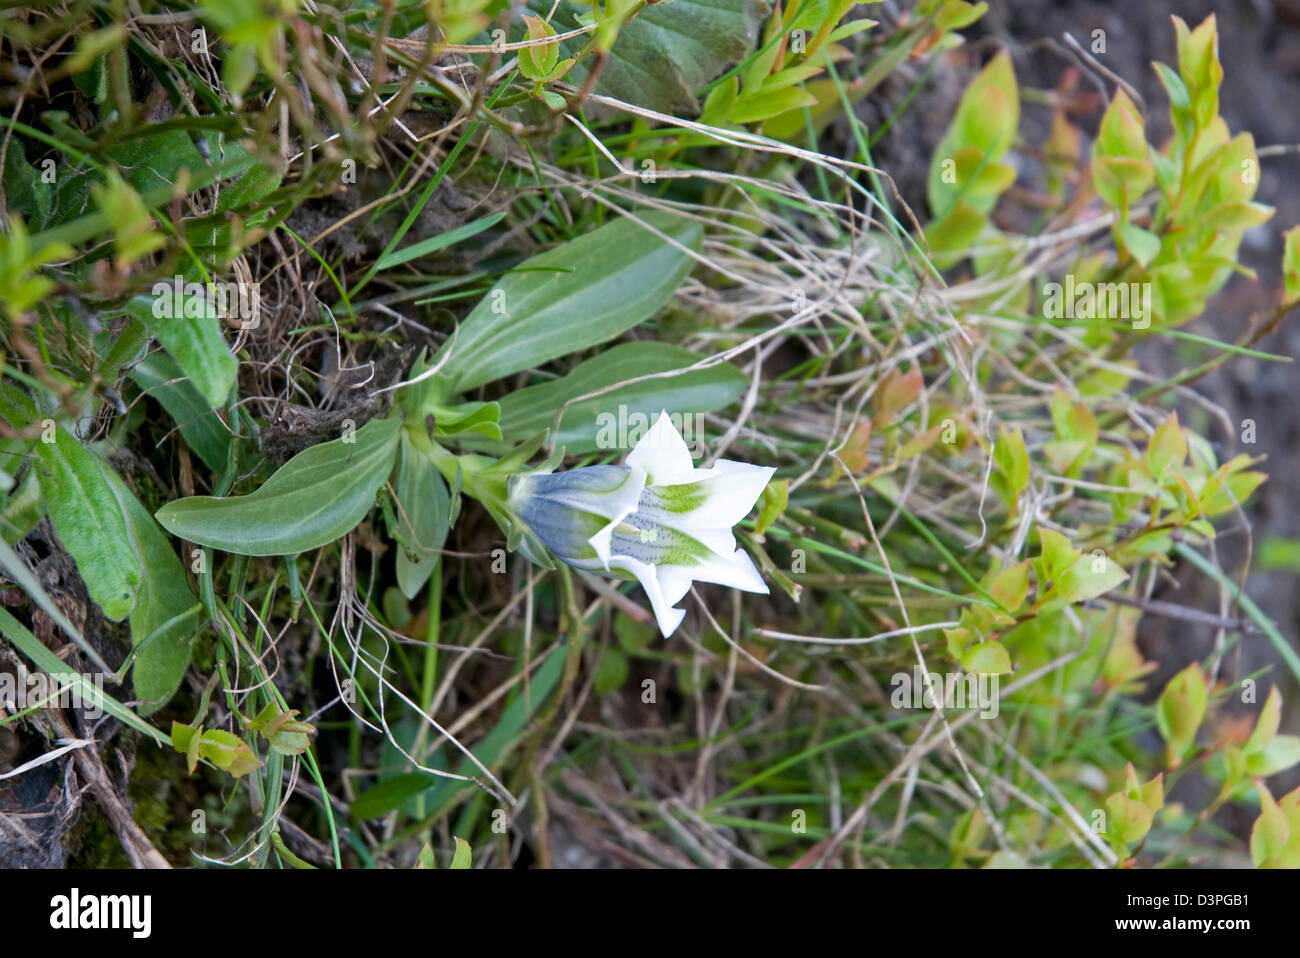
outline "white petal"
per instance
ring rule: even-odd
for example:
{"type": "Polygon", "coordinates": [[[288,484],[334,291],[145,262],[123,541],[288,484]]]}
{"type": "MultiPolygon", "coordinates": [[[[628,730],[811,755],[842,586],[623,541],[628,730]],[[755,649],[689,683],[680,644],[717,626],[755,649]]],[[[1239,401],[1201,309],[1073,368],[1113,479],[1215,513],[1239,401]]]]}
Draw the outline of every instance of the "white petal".
{"type": "Polygon", "coordinates": [[[611,556],[611,536],[616,523],[612,522],[599,531],[589,539],[589,544],[593,547],[604,570],[609,571],[611,556]]]}
{"type": "MultiPolygon", "coordinates": [[[[646,490],[636,513],[654,524],[678,530],[692,537],[720,555],[730,557],[737,547],[731,529],[749,513],[776,469],[720,460],[715,473],[697,481],[672,485],[657,484],[646,490]]],[[[697,476],[704,472],[697,470],[697,476]]]]}
{"type": "Polygon", "coordinates": [[[610,561],[610,569],[622,570],[634,576],[642,586],[649,600],[658,625],[664,637],[670,637],[685,617],[685,610],[673,608],[673,603],[667,600],[662,590],[656,567],[627,556],[614,556],[610,561]]]}
{"type": "Polygon", "coordinates": [[[709,495],[705,504],[696,510],[697,520],[706,525],[731,527],[746,517],[762,494],[776,470],[772,467],[763,467],[727,460],[719,460],[714,467],[716,475],[704,480],[700,485],[707,490],[709,495]]]}
{"type": "Polygon", "coordinates": [[[661,411],[659,418],[640,440],[628,456],[626,462],[629,467],[638,468],[646,472],[648,484],[676,484],[692,481],[696,471],[688,447],[666,411],[661,411]]]}
{"type": "MultiPolygon", "coordinates": [[[[697,566],[681,567],[693,580],[726,586],[753,593],[768,594],[770,590],[748,554],[742,549],[738,549],[730,556],[711,556],[697,566]]],[[[660,572],[666,571],[666,566],[660,572]]]]}
{"type": "Polygon", "coordinates": [[[672,606],[676,606],[690,589],[693,580],[691,567],[666,565],[658,567],[660,589],[667,603],[672,606]]]}
{"type": "Polygon", "coordinates": [[[680,529],[718,555],[725,557],[730,557],[736,549],[736,541],[730,527],[722,528],[712,528],[705,526],[691,526],[687,529],[687,524],[669,523],[670,526],[680,529]]]}
{"type": "Polygon", "coordinates": [[[646,483],[645,473],[638,468],[631,468],[628,480],[619,490],[614,502],[616,509],[609,523],[592,536],[588,541],[595,551],[603,569],[610,570],[611,548],[611,539],[614,529],[631,513],[635,511],[646,483]]]}

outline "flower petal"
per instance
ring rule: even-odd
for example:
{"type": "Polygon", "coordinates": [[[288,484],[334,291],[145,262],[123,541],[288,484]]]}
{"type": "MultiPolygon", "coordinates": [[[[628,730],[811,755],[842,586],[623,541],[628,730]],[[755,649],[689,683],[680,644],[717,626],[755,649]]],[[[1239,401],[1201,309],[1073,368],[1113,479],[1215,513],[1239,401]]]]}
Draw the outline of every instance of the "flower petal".
{"type": "Polygon", "coordinates": [[[698,566],[670,565],[657,566],[659,590],[667,606],[676,606],[686,595],[694,581],[699,581],[728,586],[750,592],[767,594],[769,589],[747,553],[740,549],[728,556],[711,556],[698,566]]]}
{"type": "Polygon", "coordinates": [[[651,524],[682,531],[720,555],[730,557],[737,547],[731,529],[749,513],[776,469],[722,460],[710,471],[697,481],[672,485],[655,485],[644,489],[635,514],[638,519],[651,524]]]}
{"type": "Polygon", "coordinates": [[[610,568],[627,572],[636,578],[644,590],[649,600],[658,625],[665,639],[671,636],[680,625],[685,616],[685,610],[673,608],[673,603],[667,600],[661,588],[658,571],[655,566],[627,556],[614,556],[610,562],[610,568]]]}
{"type": "Polygon", "coordinates": [[[730,556],[711,555],[699,565],[683,568],[693,580],[726,586],[753,593],[768,594],[770,590],[748,554],[742,549],[738,549],[730,556]]]}
{"type": "Polygon", "coordinates": [[[728,460],[718,460],[712,469],[718,474],[699,483],[709,492],[709,499],[705,507],[710,523],[721,520],[721,524],[729,527],[735,525],[747,516],[759,499],[776,471],[775,467],[764,467],[728,460]]]}
{"type": "Polygon", "coordinates": [[[693,580],[690,568],[684,566],[666,565],[658,567],[660,588],[668,604],[674,606],[678,604],[690,589],[693,580]]]}
{"type": "Polygon", "coordinates": [[[692,481],[696,473],[689,449],[666,411],[661,411],[659,418],[638,442],[626,459],[627,466],[641,469],[647,475],[647,484],[674,484],[692,481]]]}
{"type": "Polygon", "coordinates": [[[511,477],[509,485],[509,508],[558,558],[569,563],[599,561],[599,568],[608,568],[608,542],[610,533],[638,504],[644,484],[644,473],[615,466],[593,466],[556,474],[524,474],[511,477]]]}
{"type": "Polygon", "coordinates": [[[640,521],[635,513],[614,530],[608,544],[611,564],[614,558],[624,557],[653,566],[680,566],[688,568],[706,560],[712,554],[707,546],[685,533],[668,527],[654,526],[640,530],[633,523],[640,521]]]}

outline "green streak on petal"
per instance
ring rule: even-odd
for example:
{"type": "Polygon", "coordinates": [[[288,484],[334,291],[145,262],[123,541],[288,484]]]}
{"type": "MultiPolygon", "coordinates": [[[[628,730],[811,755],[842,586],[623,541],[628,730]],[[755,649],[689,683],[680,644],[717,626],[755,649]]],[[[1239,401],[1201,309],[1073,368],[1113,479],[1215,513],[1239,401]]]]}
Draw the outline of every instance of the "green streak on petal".
{"type": "Polygon", "coordinates": [[[612,537],[611,550],[613,555],[627,556],[652,565],[674,564],[693,567],[713,554],[706,546],[683,531],[658,523],[647,520],[643,515],[637,513],[630,516],[616,528],[612,537]]]}
{"type": "Polygon", "coordinates": [[[690,513],[701,506],[708,500],[708,494],[701,483],[689,483],[677,485],[652,487],[643,494],[643,498],[652,495],[657,499],[657,504],[666,511],[678,514],[690,513]]]}

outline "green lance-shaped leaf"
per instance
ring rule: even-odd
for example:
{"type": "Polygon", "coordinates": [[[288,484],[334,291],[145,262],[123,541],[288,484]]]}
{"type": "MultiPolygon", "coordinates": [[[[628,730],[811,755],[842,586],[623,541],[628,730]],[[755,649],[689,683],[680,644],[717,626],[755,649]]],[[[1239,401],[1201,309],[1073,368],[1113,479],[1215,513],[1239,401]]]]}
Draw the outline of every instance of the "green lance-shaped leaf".
{"type": "Polygon", "coordinates": [[[261,556],[293,554],[323,546],[352,530],[373,505],[376,494],[391,473],[398,445],[400,419],[392,418],[372,421],[353,434],[309,448],[286,463],[264,485],[251,494],[226,498],[192,497],[168,503],[157,512],[157,519],[169,532],[183,539],[236,554],[261,556]]]}
{"type": "Polygon", "coordinates": [[[131,374],[136,383],[151,397],[159,402],[176,423],[185,442],[212,472],[219,473],[226,467],[229,443],[234,440],[231,430],[208,404],[206,400],[171,357],[161,351],[154,351],[132,367],[131,374]]]}
{"type": "Polygon", "coordinates": [[[450,499],[445,481],[432,462],[417,449],[407,437],[402,436],[396,486],[398,520],[401,538],[396,561],[396,569],[399,588],[408,599],[413,599],[429,579],[447,537],[450,514],[450,499]]]}
{"type": "Polygon", "coordinates": [[[139,711],[146,715],[162,707],[176,691],[190,662],[190,640],[199,608],[183,568],[167,538],[152,517],[123,481],[106,463],[98,461],[102,474],[119,505],[128,536],[142,564],[144,572],[130,620],[133,647],[137,650],[132,669],[132,679],[137,696],[143,703],[139,711]]]}
{"type": "Polygon", "coordinates": [[[699,224],[672,214],[654,211],[640,218],[679,245],[673,245],[631,219],[623,218],[525,261],[515,270],[505,275],[469,315],[439,358],[451,354],[443,371],[458,391],[463,391],[611,339],[650,317],[666,304],[691,267],[692,259],[682,248],[697,249],[703,236],[699,224]]]}
{"type": "MultiPolygon", "coordinates": [[[[639,414],[652,421],[663,408],[676,413],[702,413],[724,408],[736,400],[746,389],[748,377],[730,362],[674,376],[631,383],[567,406],[554,444],[564,446],[569,453],[585,453],[600,448],[601,427],[612,419],[625,425],[627,418],[639,414]]],[[[648,375],[684,369],[700,361],[704,357],[674,345],[656,342],[638,342],[619,344],[582,363],[560,379],[518,390],[501,399],[501,428],[507,439],[524,439],[548,428],[564,403],[591,392],[648,375]]]]}
{"type": "Polygon", "coordinates": [[[224,404],[235,382],[238,364],[221,332],[221,320],[215,309],[200,296],[191,296],[173,282],[158,282],[152,296],[136,296],[126,303],[126,311],[145,326],[149,331],[172,356],[186,376],[211,406],[216,407],[224,404]]]}
{"type": "Polygon", "coordinates": [[[122,510],[96,455],[88,450],[73,436],[60,427],[53,432],[53,442],[37,442],[39,479],[43,500],[59,538],[74,559],[90,596],[111,620],[119,621],[128,615],[135,605],[143,574],[142,562],[129,536],[122,510]]]}

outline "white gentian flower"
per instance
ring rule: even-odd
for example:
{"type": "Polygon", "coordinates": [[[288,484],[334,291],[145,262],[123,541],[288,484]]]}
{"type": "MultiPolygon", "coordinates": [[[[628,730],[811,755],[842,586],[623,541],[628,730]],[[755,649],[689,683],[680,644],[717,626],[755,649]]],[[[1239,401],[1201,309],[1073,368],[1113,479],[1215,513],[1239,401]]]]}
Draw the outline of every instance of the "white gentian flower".
{"type": "MultiPolygon", "coordinates": [[[[637,580],[644,589],[664,637],[670,636],[682,622],[686,611],[675,607],[696,580],[764,594],[769,591],[749,555],[737,546],[731,528],[749,513],[776,469],[721,459],[710,469],[695,469],[685,442],[665,411],[627,457],[625,466],[599,465],[553,474],[529,473],[510,477],[508,508],[553,555],[573,567],[637,580]]],[[[542,561],[524,538],[521,546],[533,561],[542,561]]]]}

